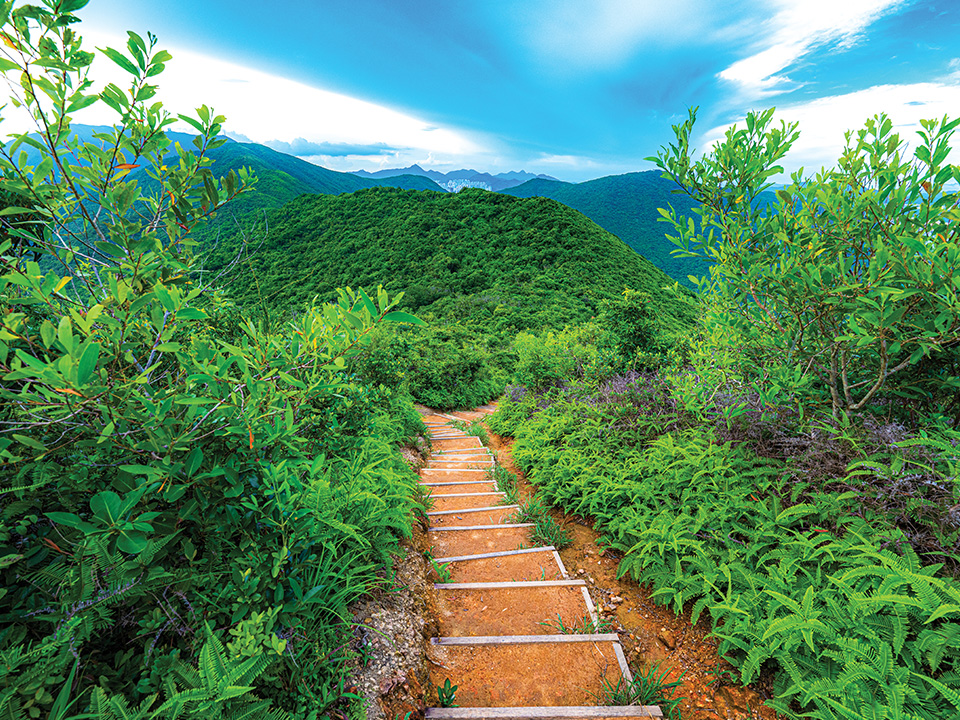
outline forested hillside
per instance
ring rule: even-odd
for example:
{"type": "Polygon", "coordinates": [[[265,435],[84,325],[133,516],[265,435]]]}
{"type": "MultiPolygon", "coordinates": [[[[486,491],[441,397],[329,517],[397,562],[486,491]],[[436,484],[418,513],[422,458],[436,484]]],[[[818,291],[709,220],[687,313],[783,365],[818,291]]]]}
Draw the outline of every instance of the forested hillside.
{"type": "Polygon", "coordinates": [[[602,227],[612,233],[671,277],[689,287],[688,275],[701,276],[707,273],[708,264],[699,258],[676,257],[671,254],[676,247],[665,235],[669,229],[660,219],[658,208],[674,207],[680,215],[694,216],[692,210],[698,204],[685,194],[673,192],[679,188],[672,180],[662,178],[658,170],[603,177],[578,184],[538,179],[501,191],[505,194],[521,197],[541,196],[551,198],[581,212],[602,227]]]}
{"type": "MultiPolygon", "coordinates": [[[[592,318],[602,300],[617,297],[626,287],[649,293],[665,326],[678,329],[693,317],[688,305],[668,288],[674,283],[657,268],[585,217],[556,202],[544,198],[518,199],[474,189],[452,194],[378,188],[340,196],[314,195],[300,197],[270,215],[268,224],[251,234],[250,273],[237,273],[228,286],[236,301],[248,309],[263,305],[273,314],[300,311],[315,295],[326,300],[340,284],[372,286],[382,282],[390,292],[405,291],[404,303],[411,309],[484,325],[486,332],[515,332],[521,329],[550,329],[592,318]]],[[[233,259],[241,241],[236,237],[222,243],[210,267],[214,270],[233,259]]]]}

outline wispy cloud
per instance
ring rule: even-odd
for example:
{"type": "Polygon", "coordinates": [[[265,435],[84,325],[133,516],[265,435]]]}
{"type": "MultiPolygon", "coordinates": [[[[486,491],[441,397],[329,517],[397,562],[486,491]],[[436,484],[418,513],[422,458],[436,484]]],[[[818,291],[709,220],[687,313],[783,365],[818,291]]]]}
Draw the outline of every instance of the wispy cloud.
{"type": "Polygon", "coordinates": [[[867,27],[885,14],[897,11],[911,0],[779,0],[777,11],[772,18],[759,26],[758,33],[760,37],[752,54],[734,63],[719,73],[719,77],[734,84],[741,94],[749,98],[759,98],[792,89],[796,86],[785,71],[815,49],[829,47],[842,50],[851,47],[861,40],[867,27]]]}
{"type": "Polygon", "coordinates": [[[538,66],[552,68],[558,72],[581,70],[592,71],[618,66],[640,49],[668,45],[694,37],[703,31],[712,15],[711,4],[705,0],[671,0],[667,2],[649,2],[633,0],[597,0],[587,3],[577,0],[540,0],[519,5],[508,14],[516,42],[530,49],[538,66]]]}
{"type": "MultiPolygon", "coordinates": [[[[908,145],[915,145],[921,119],[938,119],[948,116],[952,118],[960,116],[960,82],[947,78],[940,81],[897,85],[880,85],[855,92],[819,98],[811,101],[778,107],[774,120],[799,123],[800,137],[783,163],[788,173],[803,167],[805,175],[810,175],[822,167],[833,167],[844,147],[844,131],[861,129],[868,118],[883,111],[889,116],[901,137],[908,145]]],[[[706,132],[700,142],[702,147],[708,147],[722,138],[727,126],[718,126],[706,132]]],[[[959,161],[960,151],[954,149],[953,162],[959,161]]]]}
{"type": "MultiPolygon", "coordinates": [[[[189,114],[191,109],[205,104],[227,117],[225,130],[259,144],[284,139],[294,154],[339,156],[388,152],[396,148],[412,148],[458,157],[483,151],[481,143],[455,128],[441,126],[379,104],[316,87],[185,49],[164,45],[173,55],[159,81],[158,97],[170,111],[189,114]]],[[[129,78],[103,57],[97,57],[92,75],[102,83],[111,82],[126,86],[129,78]]],[[[124,47],[126,37],[84,29],[85,47],[124,47]]],[[[107,124],[117,121],[110,111],[98,105],[75,114],[76,123],[107,124]]],[[[5,110],[4,131],[24,129],[24,117],[16,118],[5,110]]],[[[189,127],[176,125],[172,129],[189,131],[189,127]]]]}
{"type": "Polygon", "coordinates": [[[381,143],[363,144],[315,142],[299,137],[291,141],[271,140],[261,143],[279,152],[302,157],[307,156],[328,156],[332,157],[355,156],[372,156],[395,155],[400,149],[381,143]]]}

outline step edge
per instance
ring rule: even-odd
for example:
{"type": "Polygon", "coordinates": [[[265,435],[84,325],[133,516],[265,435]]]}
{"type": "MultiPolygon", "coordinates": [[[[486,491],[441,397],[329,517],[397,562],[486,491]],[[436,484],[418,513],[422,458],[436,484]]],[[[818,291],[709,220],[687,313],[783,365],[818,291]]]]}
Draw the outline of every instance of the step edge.
{"type": "Polygon", "coordinates": [[[432,645],[445,646],[492,645],[530,644],[543,643],[611,642],[620,643],[617,633],[603,633],[599,634],[543,635],[509,635],[487,636],[460,636],[432,637],[430,641],[432,645]]]}
{"type": "Polygon", "coordinates": [[[518,528],[529,527],[534,527],[536,523],[503,523],[498,524],[471,526],[430,527],[427,528],[427,532],[454,531],[483,530],[488,529],[518,528]]]}
{"type": "Polygon", "coordinates": [[[463,513],[485,512],[488,511],[512,509],[518,509],[520,505],[514,504],[510,505],[500,505],[454,510],[432,511],[424,514],[428,517],[442,515],[453,515],[463,513]]]}
{"type": "Polygon", "coordinates": [[[485,707],[425,708],[425,718],[436,720],[474,720],[480,718],[502,719],[507,720],[513,718],[535,718],[541,720],[549,720],[553,718],[646,717],[662,718],[663,714],[659,706],[531,706],[485,707]]]}
{"type": "Polygon", "coordinates": [[[443,498],[464,497],[476,497],[490,495],[506,496],[506,493],[498,491],[492,491],[487,493],[460,493],[438,494],[431,494],[431,497],[435,499],[443,498]]]}
{"type": "Polygon", "coordinates": [[[519,581],[459,583],[434,583],[434,588],[440,590],[500,589],[514,589],[544,587],[586,587],[586,582],[582,580],[558,580],[544,581],[519,581]]]}
{"type": "Polygon", "coordinates": [[[540,547],[506,551],[502,551],[472,555],[456,556],[452,556],[444,558],[434,558],[437,563],[461,562],[465,561],[487,559],[525,554],[530,554],[540,552],[551,552],[555,550],[554,546],[540,547]]]}

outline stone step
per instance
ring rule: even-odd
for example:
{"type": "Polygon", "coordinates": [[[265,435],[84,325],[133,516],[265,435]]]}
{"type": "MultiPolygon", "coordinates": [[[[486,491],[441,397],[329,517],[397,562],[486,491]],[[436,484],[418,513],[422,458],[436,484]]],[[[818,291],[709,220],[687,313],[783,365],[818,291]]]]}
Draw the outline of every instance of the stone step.
{"type": "Polygon", "coordinates": [[[466,508],[457,510],[447,510],[431,511],[426,513],[432,526],[430,530],[435,530],[440,527],[489,525],[494,525],[507,522],[509,517],[518,509],[519,505],[503,505],[466,508]]]}
{"type": "Polygon", "coordinates": [[[594,621],[584,598],[586,588],[582,585],[556,584],[561,581],[528,583],[438,583],[434,585],[440,632],[445,636],[530,635],[552,635],[561,633],[558,616],[566,628],[582,627],[594,621]]]}
{"type": "Polygon", "coordinates": [[[431,496],[436,497],[440,497],[446,494],[455,494],[471,492],[496,492],[496,487],[495,483],[484,480],[469,481],[465,480],[456,480],[456,481],[429,483],[420,483],[421,486],[429,489],[431,496]]]}
{"type": "Polygon", "coordinates": [[[443,685],[446,679],[458,687],[455,701],[462,706],[512,707],[523,706],[575,706],[596,703],[596,696],[601,695],[604,680],[613,686],[624,677],[625,659],[621,667],[622,650],[615,634],[596,635],[554,635],[447,637],[435,638],[427,648],[430,661],[430,681],[432,685],[443,685]]]}
{"type": "Polygon", "coordinates": [[[436,449],[448,450],[455,449],[477,449],[484,448],[478,437],[473,436],[462,436],[460,437],[432,439],[432,443],[436,449]]]}
{"type": "Polygon", "coordinates": [[[458,555],[481,552],[492,552],[521,549],[530,546],[530,534],[533,523],[463,527],[449,527],[428,529],[431,555],[437,557],[458,555]]]}
{"type": "Polygon", "coordinates": [[[464,493],[437,495],[431,495],[433,502],[432,511],[453,511],[482,506],[490,507],[502,502],[507,494],[496,492],[489,492],[485,493],[464,493]]]}
{"type": "Polygon", "coordinates": [[[580,718],[592,720],[618,720],[624,718],[662,718],[663,714],[658,706],[546,706],[500,707],[495,708],[487,707],[426,708],[425,720],[575,720],[580,718]]]}

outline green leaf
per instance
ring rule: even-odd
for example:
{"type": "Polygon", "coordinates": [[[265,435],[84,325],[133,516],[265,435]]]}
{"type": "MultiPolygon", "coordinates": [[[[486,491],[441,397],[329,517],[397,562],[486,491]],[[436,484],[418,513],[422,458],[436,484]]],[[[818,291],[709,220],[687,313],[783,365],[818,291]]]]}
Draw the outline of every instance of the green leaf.
{"type": "Polygon", "coordinates": [[[61,12],[67,14],[72,14],[86,6],[90,0],[61,0],[60,7],[61,12]]]}
{"type": "Polygon", "coordinates": [[[71,321],[69,317],[65,316],[61,318],[58,328],[57,335],[60,342],[64,347],[66,352],[70,355],[73,351],[74,345],[74,338],[71,321]]]}
{"type": "Polygon", "coordinates": [[[100,347],[99,343],[95,342],[87,342],[82,353],[78,365],[78,382],[81,386],[87,383],[96,367],[99,359],[100,347]]]}
{"type": "Polygon", "coordinates": [[[36,450],[39,450],[44,452],[48,449],[43,444],[38,441],[26,436],[18,434],[12,434],[12,438],[16,440],[21,444],[36,450]]]}
{"type": "Polygon", "coordinates": [[[125,532],[119,536],[117,544],[118,549],[129,554],[138,554],[145,550],[148,544],[146,536],[139,532],[133,532],[129,533],[125,532]]]}
{"type": "Polygon", "coordinates": [[[77,515],[69,513],[59,512],[48,512],[44,515],[56,523],[71,527],[80,527],[83,522],[77,515]]]}
{"type": "Polygon", "coordinates": [[[202,464],[203,458],[203,453],[202,448],[196,447],[189,454],[185,462],[185,470],[188,477],[192,477],[202,464]]]}
{"type": "Polygon", "coordinates": [[[408,323],[420,326],[426,325],[424,321],[417,317],[408,313],[400,311],[393,311],[384,315],[383,319],[388,322],[397,322],[408,323]]]}
{"type": "Polygon", "coordinates": [[[90,507],[95,516],[111,525],[116,524],[120,519],[120,511],[123,504],[118,494],[112,491],[103,491],[93,496],[90,501],[90,507]]]}
{"type": "Polygon", "coordinates": [[[49,349],[53,344],[56,338],[56,330],[51,322],[46,318],[41,325],[40,331],[41,333],[41,337],[45,347],[49,349]]]}
{"type": "Polygon", "coordinates": [[[127,57],[117,50],[110,48],[98,48],[98,50],[127,72],[135,76],[139,75],[138,69],[127,57]]]}
{"type": "Polygon", "coordinates": [[[176,316],[177,320],[200,320],[205,319],[208,317],[206,313],[198,308],[187,307],[177,311],[176,316]]]}

